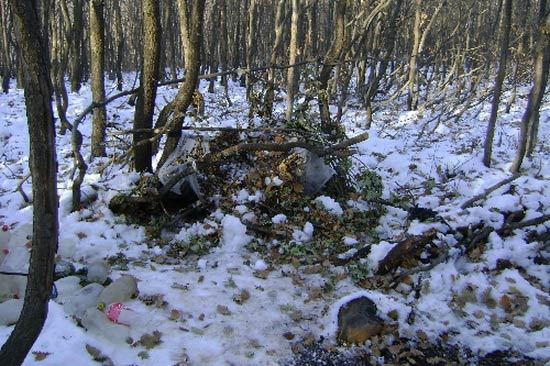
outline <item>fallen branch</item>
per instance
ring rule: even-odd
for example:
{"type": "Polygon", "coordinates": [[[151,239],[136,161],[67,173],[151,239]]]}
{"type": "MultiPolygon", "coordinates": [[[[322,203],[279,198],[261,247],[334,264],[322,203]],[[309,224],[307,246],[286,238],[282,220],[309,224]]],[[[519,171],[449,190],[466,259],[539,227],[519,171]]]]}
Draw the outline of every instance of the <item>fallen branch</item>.
{"type": "Polygon", "coordinates": [[[401,264],[406,258],[410,258],[416,252],[424,247],[435,239],[438,232],[436,229],[432,229],[420,235],[408,238],[400,242],[389,251],[388,253],[379,263],[376,275],[384,275],[394,270],[401,265],[401,264]]]}
{"type": "MultiPolygon", "coordinates": [[[[546,222],[550,221],[550,214],[546,214],[526,221],[506,223],[502,227],[498,229],[488,226],[481,227],[471,233],[466,239],[470,240],[465,244],[466,252],[470,253],[480,244],[486,242],[490,234],[494,232],[502,236],[510,235],[514,230],[542,224],[546,222]]],[[[456,229],[456,232],[464,232],[468,230],[467,228],[461,227],[456,229]]],[[[464,242],[463,238],[462,242],[464,242]]]]}
{"type": "Polygon", "coordinates": [[[515,180],[521,176],[523,175],[519,173],[517,173],[503,180],[488,188],[483,192],[473,197],[465,202],[461,205],[461,209],[465,209],[473,205],[473,204],[479,200],[486,198],[489,194],[501,187],[515,180]]]}
{"type": "Polygon", "coordinates": [[[17,186],[16,190],[21,194],[25,203],[29,203],[30,201],[30,200],[24,191],[22,187],[23,184],[31,177],[31,173],[29,172],[21,179],[17,185],[17,186]]]}
{"type": "Polygon", "coordinates": [[[514,230],[523,228],[542,224],[550,220],[550,214],[546,214],[548,215],[543,215],[529,220],[518,222],[513,222],[496,231],[500,235],[504,234],[505,235],[510,233],[514,230]]]}

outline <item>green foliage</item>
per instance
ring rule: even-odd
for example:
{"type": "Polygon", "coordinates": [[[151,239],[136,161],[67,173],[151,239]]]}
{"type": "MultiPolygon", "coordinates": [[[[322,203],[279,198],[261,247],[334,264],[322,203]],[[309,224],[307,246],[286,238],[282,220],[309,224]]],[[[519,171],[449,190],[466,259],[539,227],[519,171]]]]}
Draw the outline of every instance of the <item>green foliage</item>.
{"type": "Polygon", "coordinates": [[[366,263],[362,262],[358,262],[356,263],[352,263],[348,265],[348,269],[350,278],[355,282],[360,282],[365,280],[371,276],[372,275],[366,263]]]}
{"type": "Polygon", "coordinates": [[[193,254],[201,256],[207,254],[212,246],[211,242],[208,238],[201,236],[196,236],[191,238],[187,241],[179,241],[172,244],[169,249],[167,254],[172,257],[177,258],[181,258],[189,254],[193,254]]]}
{"type": "Polygon", "coordinates": [[[381,198],[383,190],[383,186],[382,179],[378,174],[370,170],[366,169],[356,175],[356,183],[359,191],[365,200],[369,201],[373,201],[381,198]]]}

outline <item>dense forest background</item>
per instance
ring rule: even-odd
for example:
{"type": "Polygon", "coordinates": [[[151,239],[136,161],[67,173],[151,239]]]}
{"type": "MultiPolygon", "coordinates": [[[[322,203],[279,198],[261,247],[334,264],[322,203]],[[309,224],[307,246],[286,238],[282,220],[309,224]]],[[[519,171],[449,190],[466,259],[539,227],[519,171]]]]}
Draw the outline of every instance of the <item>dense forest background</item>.
{"type": "MultiPolygon", "coordinates": [[[[487,90],[487,97],[493,97],[495,108],[490,119],[484,164],[490,165],[491,143],[503,81],[515,91],[518,83],[533,82],[537,84],[530,109],[536,111],[548,76],[548,1],[429,1],[423,0],[345,1],[258,1],[143,1],[139,4],[127,1],[62,1],[37,1],[40,31],[47,45],[58,112],[65,128],[70,124],[65,117],[68,101],[64,78],[69,78],[71,91],[78,91],[83,82],[93,80],[94,102],[101,103],[105,99],[104,80],[98,76],[105,72],[110,80],[116,80],[119,90],[133,91],[139,84],[124,85],[122,73],[141,70],[142,97],[137,109],[145,107],[145,113],[136,113],[136,128],[150,128],[157,83],[178,79],[184,69],[193,78],[197,76],[226,85],[227,77],[240,78],[246,89],[252,117],[255,113],[270,119],[272,114],[274,90],[285,89],[288,102],[286,118],[290,122],[301,109],[294,104],[297,92],[307,94],[306,100],[317,99],[322,131],[334,133],[347,101],[353,96],[358,97],[369,112],[402,95],[406,95],[408,110],[424,109],[453,98],[459,103],[476,103],[475,96],[486,87],[485,81],[495,79],[494,90],[487,90]],[[336,115],[331,116],[328,110],[329,101],[339,106],[336,115]]],[[[12,78],[19,88],[23,85],[23,62],[14,30],[14,16],[8,2],[3,0],[0,7],[1,48],[0,71],[4,93],[9,89],[12,78]]],[[[93,155],[104,155],[105,105],[94,109],[93,155]]],[[[532,152],[537,131],[536,114],[530,112],[531,118],[525,121],[524,141],[513,169],[517,171],[524,155],[532,152]]],[[[137,147],[137,170],[151,170],[149,160],[150,150],[137,147]]],[[[186,109],[192,100],[181,95],[171,106],[171,111],[186,109]]],[[[136,142],[151,136],[146,132],[135,134],[136,142]]],[[[169,114],[165,113],[156,124],[164,125],[169,114]]],[[[190,80],[182,89],[194,89],[195,82],[190,80]]],[[[515,97],[513,92],[507,102],[508,110],[515,97]]]]}

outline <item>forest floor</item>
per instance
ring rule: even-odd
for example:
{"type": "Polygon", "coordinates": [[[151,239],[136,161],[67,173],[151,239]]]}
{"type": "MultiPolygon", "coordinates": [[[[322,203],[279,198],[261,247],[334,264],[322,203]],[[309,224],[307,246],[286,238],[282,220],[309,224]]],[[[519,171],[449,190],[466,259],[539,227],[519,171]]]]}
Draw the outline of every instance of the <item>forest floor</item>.
{"type": "MultiPolygon", "coordinates": [[[[59,169],[60,225],[58,260],[76,266],[76,275],[59,279],[44,329],[24,365],[98,364],[109,365],[384,365],[427,364],[542,365],[550,363],[550,223],[545,216],[550,214],[550,102],[547,95],[540,113],[539,144],[532,158],[524,163],[523,174],[485,195],[487,189],[511,176],[508,170],[515,156],[519,127],[529,88],[521,88],[509,114],[499,113],[491,169],[481,163],[491,98],[465,109],[450,97],[422,111],[407,112],[401,99],[387,104],[374,114],[372,128],[365,130],[366,115],[359,102],[349,102],[342,119],[348,138],[367,131],[370,137],[354,146],[354,154],[348,161],[357,189],[341,192],[329,184],[325,190],[310,197],[286,170],[288,153],[241,153],[198,175],[202,198],[194,211],[148,218],[117,216],[107,206],[115,195],[136,193],[145,181],[126,164],[110,164],[100,175],[98,171],[110,158],[91,160],[82,191],[92,198],[78,212],[71,212],[71,187],[74,171],[69,134],[56,137],[59,169]],[[84,329],[63,304],[82,286],[82,273],[99,260],[109,264],[111,280],[130,273],[138,279],[139,296],[124,303],[146,320],[130,329],[133,343],[101,329],[84,329]],[[339,306],[362,295],[375,302],[385,331],[362,345],[339,344],[336,338],[339,306]],[[389,261],[388,254],[394,248],[402,257],[389,261]]],[[[0,95],[0,224],[9,225],[12,233],[24,233],[32,222],[32,209],[17,186],[31,198],[30,180],[20,183],[28,171],[28,141],[23,91],[15,90],[0,95]]],[[[219,87],[211,95],[201,83],[206,106],[204,117],[192,124],[196,127],[266,127],[259,118],[249,119],[244,89],[233,83],[229,88],[230,106],[219,87]]],[[[108,105],[108,156],[119,156],[130,147],[131,135],[116,133],[131,129],[134,108],[121,99],[108,105]]],[[[188,135],[225,148],[238,143],[288,141],[289,133],[275,128],[266,132],[188,131],[188,135]]],[[[88,84],[78,93],[70,93],[69,120],[73,119],[92,102],[88,84]]],[[[89,160],[90,118],[80,127],[84,137],[83,154],[89,160]]],[[[157,100],[160,106],[172,99],[178,89],[162,87],[157,100]]],[[[281,94],[274,112],[275,120],[285,118],[281,94]]],[[[0,325],[0,344],[6,340],[13,327],[0,325]]],[[[311,105],[308,119],[315,120],[316,107],[311,105]]]]}

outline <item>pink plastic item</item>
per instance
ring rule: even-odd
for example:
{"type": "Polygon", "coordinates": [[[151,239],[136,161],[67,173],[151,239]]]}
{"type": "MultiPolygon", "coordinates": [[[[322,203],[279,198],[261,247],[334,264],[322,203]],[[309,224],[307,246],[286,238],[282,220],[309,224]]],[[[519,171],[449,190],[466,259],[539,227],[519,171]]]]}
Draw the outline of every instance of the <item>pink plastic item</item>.
{"type": "Polygon", "coordinates": [[[121,303],[114,303],[109,305],[107,309],[107,315],[108,319],[116,323],[125,325],[130,326],[132,321],[134,317],[132,313],[136,313],[132,310],[121,303]]]}

